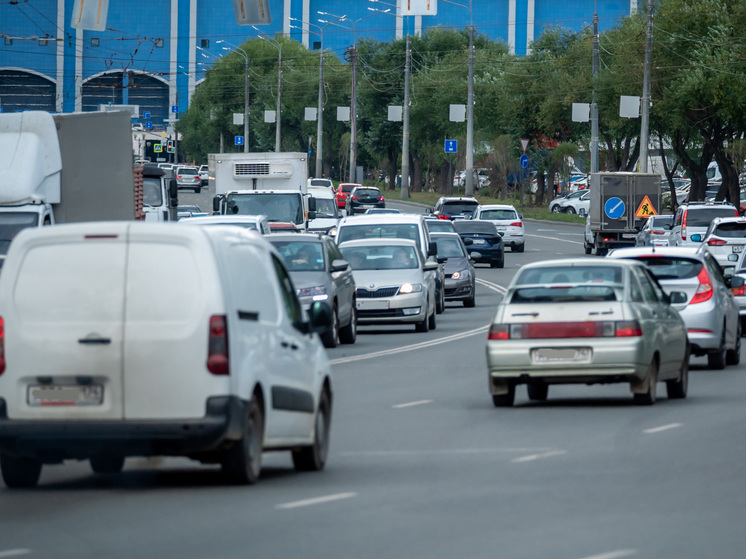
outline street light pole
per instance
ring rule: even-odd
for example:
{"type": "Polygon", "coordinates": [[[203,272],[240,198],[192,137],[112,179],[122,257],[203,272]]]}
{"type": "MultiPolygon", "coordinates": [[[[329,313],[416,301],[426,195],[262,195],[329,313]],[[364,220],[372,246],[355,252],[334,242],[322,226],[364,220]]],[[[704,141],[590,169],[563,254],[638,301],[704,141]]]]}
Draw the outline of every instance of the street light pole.
{"type": "Polygon", "coordinates": [[[650,108],[650,79],[652,46],[653,12],[652,0],[648,0],[647,5],[648,12],[647,17],[646,46],[645,56],[644,77],[642,103],[641,132],[640,140],[641,144],[640,155],[640,173],[647,173],[648,169],[649,118],[650,108]]]}
{"type": "MultiPolygon", "coordinates": [[[[220,40],[216,43],[225,43],[231,46],[244,57],[245,63],[245,77],[244,122],[244,147],[243,152],[248,154],[249,150],[249,108],[250,104],[249,59],[248,55],[243,48],[235,46],[224,40],[220,40]]],[[[226,47],[223,47],[223,50],[231,50],[226,47]]]]}
{"type": "Polygon", "coordinates": [[[591,173],[597,173],[599,170],[599,136],[598,107],[596,101],[596,86],[598,75],[598,62],[599,48],[598,25],[598,15],[596,11],[596,4],[594,0],[593,33],[593,52],[592,59],[593,81],[591,112],[591,125],[592,125],[590,146],[591,154],[591,173]]]}
{"type": "MultiPolygon", "coordinates": [[[[264,35],[259,35],[259,37],[278,49],[278,66],[277,89],[276,123],[275,146],[275,152],[279,153],[281,150],[281,95],[282,73],[282,46],[279,42],[264,35]]],[[[254,26],[251,27],[257,31],[260,31],[254,26]]]]}

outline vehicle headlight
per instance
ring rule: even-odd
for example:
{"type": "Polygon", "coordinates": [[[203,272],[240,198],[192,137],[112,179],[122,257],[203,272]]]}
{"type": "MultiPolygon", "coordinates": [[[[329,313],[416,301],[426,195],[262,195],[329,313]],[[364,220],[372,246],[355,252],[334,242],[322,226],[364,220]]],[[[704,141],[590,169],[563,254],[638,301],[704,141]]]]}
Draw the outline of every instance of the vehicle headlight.
{"type": "Polygon", "coordinates": [[[469,278],[470,273],[468,269],[464,269],[464,270],[454,272],[451,277],[453,278],[451,279],[465,279],[469,278]]]}
{"type": "Polygon", "coordinates": [[[407,294],[415,292],[421,292],[423,286],[420,284],[416,284],[406,283],[401,286],[399,293],[402,294],[407,294]]]}
{"type": "Polygon", "coordinates": [[[323,301],[328,299],[328,295],[326,290],[326,286],[320,285],[321,286],[316,286],[304,288],[300,288],[296,289],[296,294],[299,298],[308,297],[312,297],[314,301],[323,301]]]}

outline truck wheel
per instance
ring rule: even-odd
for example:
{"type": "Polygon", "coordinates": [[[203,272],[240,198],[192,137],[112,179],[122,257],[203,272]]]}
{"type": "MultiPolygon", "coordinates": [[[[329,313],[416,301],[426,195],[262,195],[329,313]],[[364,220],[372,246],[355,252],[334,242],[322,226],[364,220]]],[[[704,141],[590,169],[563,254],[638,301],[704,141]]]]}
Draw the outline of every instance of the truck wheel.
{"type": "Polygon", "coordinates": [[[8,488],[31,488],[37,485],[40,475],[42,467],[41,461],[35,458],[23,457],[0,453],[0,468],[2,471],[3,480],[8,488]]]}
{"type": "Polygon", "coordinates": [[[241,439],[235,443],[225,454],[222,466],[223,473],[232,483],[241,484],[254,484],[258,480],[261,469],[261,456],[263,445],[264,418],[262,410],[254,396],[247,406],[244,431],[241,439]]]}
{"type": "Polygon", "coordinates": [[[317,412],[314,429],[314,441],[312,445],[298,450],[292,451],[292,459],[296,471],[321,471],[324,467],[328,452],[331,417],[331,405],[328,393],[325,389],[322,393],[317,412]]]}

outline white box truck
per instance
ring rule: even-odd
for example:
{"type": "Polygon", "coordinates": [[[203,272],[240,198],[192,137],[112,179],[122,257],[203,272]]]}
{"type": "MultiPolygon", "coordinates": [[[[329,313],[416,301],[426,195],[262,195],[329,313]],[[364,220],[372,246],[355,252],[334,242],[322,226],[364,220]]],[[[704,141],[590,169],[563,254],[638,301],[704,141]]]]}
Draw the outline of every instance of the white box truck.
{"type": "Polygon", "coordinates": [[[266,215],[270,222],[287,222],[292,223],[302,230],[308,230],[308,221],[315,218],[315,198],[308,194],[307,183],[307,157],[305,153],[295,152],[271,152],[269,153],[229,153],[208,155],[209,179],[210,187],[214,186],[216,195],[213,201],[213,210],[215,214],[226,215],[266,215]]]}

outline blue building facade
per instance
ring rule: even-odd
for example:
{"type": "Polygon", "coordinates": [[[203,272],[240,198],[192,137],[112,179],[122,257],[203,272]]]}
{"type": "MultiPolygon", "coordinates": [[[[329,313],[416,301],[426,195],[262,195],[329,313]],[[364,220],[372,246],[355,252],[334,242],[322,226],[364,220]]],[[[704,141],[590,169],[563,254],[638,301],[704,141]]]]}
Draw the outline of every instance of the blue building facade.
{"type": "Polygon", "coordinates": [[[255,28],[237,25],[232,0],[110,0],[105,31],[82,30],[71,27],[74,0],[29,0],[0,3],[0,107],[3,111],[38,110],[65,112],[98,110],[100,105],[138,105],[140,121],[147,111],[154,128],[161,128],[164,122],[187,109],[192,94],[213,62],[229,49],[259,34],[289,36],[311,49],[329,48],[339,56],[360,37],[388,41],[409,34],[419,34],[434,26],[467,28],[472,22],[477,32],[506,43],[518,56],[530,52],[530,44],[547,25],[560,25],[576,31],[592,23],[595,3],[601,31],[636,11],[637,0],[477,0],[461,0],[458,5],[439,0],[436,16],[403,16],[401,0],[268,0],[272,23],[255,28]],[[325,23],[345,15],[337,26],[325,23]]]}

